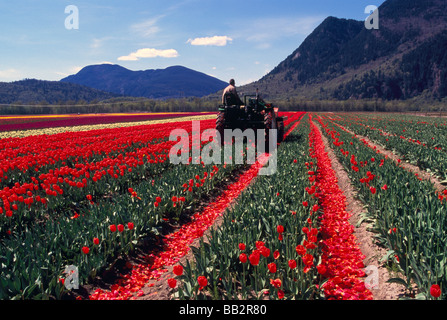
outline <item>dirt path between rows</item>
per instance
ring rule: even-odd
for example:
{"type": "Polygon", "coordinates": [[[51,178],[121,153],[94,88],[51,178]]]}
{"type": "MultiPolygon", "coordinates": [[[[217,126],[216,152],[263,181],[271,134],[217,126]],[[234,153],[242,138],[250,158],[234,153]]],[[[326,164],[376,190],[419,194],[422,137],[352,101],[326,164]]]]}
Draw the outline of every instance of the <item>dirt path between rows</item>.
{"type": "Polygon", "coordinates": [[[376,148],[381,154],[387,157],[403,168],[418,175],[422,179],[430,181],[435,187],[436,191],[441,192],[447,187],[441,184],[441,181],[426,171],[421,169],[418,167],[407,162],[401,161],[399,165],[400,157],[391,151],[386,149],[382,146],[372,141],[367,137],[359,135],[344,127],[340,125],[338,125],[342,128],[362,141],[362,140],[367,143],[371,146],[376,148]]]}
{"type": "MultiPolygon", "coordinates": [[[[380,260],[385,254],[387,250],[379,246],[374,242],[373,233],[369,231],[367,223],[363,223],[355,229],[354,235],[358,240],[358,244],[361,251],[365,256],[364,262],[365,266],[376,266],[370,270],[378,275],[378,283],[376,288],[370,288],[373,295],[374,300],[396,300],[405,295],[405,291],[401,285],[393,283],[386,283],[390,278],[394,277],[387,268],[380,260]]],[[[365,211],[363,203],[356,198],[357,192],[351,183],[350,179],[345,169],[338,160],[327,139],[322,132],[320,125],[316,122],[317,127],[322,136],[326,151],[331,161],[333,170],[335,171],[340,189],[341,189],[346,197],[347,210],[352,216],[350,220],[351,224],[356,226],[360,218],[361,213],[365,211]]],[[[369,272],[371,277],[376,275],[369,272]]]]}

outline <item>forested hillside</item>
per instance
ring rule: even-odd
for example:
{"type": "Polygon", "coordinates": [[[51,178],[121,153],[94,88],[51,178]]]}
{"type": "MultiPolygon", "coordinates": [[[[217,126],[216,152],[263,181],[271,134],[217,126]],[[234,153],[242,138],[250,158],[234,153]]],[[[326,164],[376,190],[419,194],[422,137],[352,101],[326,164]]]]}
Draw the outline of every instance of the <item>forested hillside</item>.
{"type": "Polygon", "coordinates": [[[0,82],[0,104],[64,104],[83,103],[96,101],[96,102],[112,98],[119,96],[118,95],[83,86],[77,84],[65,83],[57,81],[49,81],[30,79],[23,80],[9,83],[0,82]]]}
{"type": "Polygon", "coordinates": [[[402,100],[418,98],[434,101],[447,97],[447,2],[443,0],[388,0],[379,7],[379,30],[367,29],[364,25],[364,21],[359,21],[328,17],[310,34],[294,52],[269,73],[258,81],[243,87],[242,91],[254,91],[257,87],[267,98],[282,100],[294,97],[310,99],[369,99],[402,100]]]}

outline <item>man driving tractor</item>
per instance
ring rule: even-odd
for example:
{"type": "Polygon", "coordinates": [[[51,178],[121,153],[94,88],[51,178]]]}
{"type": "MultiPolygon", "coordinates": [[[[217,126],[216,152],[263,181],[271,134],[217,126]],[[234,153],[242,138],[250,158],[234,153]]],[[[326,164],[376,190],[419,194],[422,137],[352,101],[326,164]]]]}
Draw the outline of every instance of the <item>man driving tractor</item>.
{"type": "Polygon", "coordinates": [[[239,106],[244,104],[240,98],[239,98],[235,85],[235,80],[231,79],[228,86],[224,89],[222,97],[222,103],[225,105],[239,105],[239,106]]]}
{"type": "MultiPolygon", "coordinates": [[[[231,79],[228,86],[224,90],[222,96],[222,105],[220,105],[216,120],[216,129],[223,138],[225,129],[240,129],[242,130],[251,129],[255,130],[260,129],[264,129],[266,146],[270,147],[269,141],[271,129],[278,130],[276,137],[278,143],[282,142],[284,135],[284,117],[278,115],[278,108],[274,107],[271,103],[266,103],[259,95],[256,88],[256,95],[245,95],[242,101],[237,92],[234,79],[231,79]]],[[[221,139],[221,144],[224,145],[224,139],[221,139]]]]}

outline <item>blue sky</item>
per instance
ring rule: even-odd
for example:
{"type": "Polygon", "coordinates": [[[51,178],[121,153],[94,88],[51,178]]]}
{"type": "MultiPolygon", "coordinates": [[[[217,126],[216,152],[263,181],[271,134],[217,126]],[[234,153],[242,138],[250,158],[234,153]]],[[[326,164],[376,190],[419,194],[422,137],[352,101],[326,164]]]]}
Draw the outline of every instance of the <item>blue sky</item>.
{"type": "Polygon", "coordinates": [[[175,65],[181,65],[216,77],[225,81],[234,78],[239,85],[258,80],[294,51],[311,32],[328,16],[360,20],[366,20],[365,8],[369,5],[380,6],[385,0],[349,0],[345,1],[325,0],[304,1],[298,0],[224,0],[145,0],[97,0],[17,0],[0,2],[0,81],[8,82],[29,78],[48,80],[59,80],[78,71],[83,67],[91,64],[108,63],[118,64],[132,70],[160,69],[175,65]],[[78,9],[78,29],[66,29],[66,21],[72,23],[73,11],[65,12],[66,7],[72,5],[78,9]]]}

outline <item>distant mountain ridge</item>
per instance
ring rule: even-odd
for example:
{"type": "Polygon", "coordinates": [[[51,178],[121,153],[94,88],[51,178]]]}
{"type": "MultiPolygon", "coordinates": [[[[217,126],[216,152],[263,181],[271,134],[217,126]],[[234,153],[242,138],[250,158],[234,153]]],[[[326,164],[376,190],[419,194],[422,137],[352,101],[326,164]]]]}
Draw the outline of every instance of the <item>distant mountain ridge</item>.
{"type": "Polygon", "coordinates": [[[56,81],[51,81],[31,79],[20,80],[22,81],[8,82],[0,82],[0,104],[64,104],[68,102],[74,103],[81,102],[87,102],[107,100],[118,97],[117,94],[106,92],[76,84],[67,83],[56,81]]]}
{"type": "Polygon", "coordinates": [[[227,83],[206,74],[181,66],[172,66],[165,69],[156,69],[140,71],[132,71],[118,65],[106,64],[88,66],[79,71],[77,74],[69,76],[61,80],[61,82],[75,83],[104,91],[127,96],[157,99],[192,97],[201,97],[219,91],[225,87],[227,83]]]}
{"type": "Polygon", "coordinates": [[[364,21],[360,21],[328,17],[307,37],[297,49],[267,75],[255,82],[240,88],[240,91],[250,92],[258,88],[266,97],[284,99],[293,96],[306,98],[339,99],[409,99],[422,95],[437,98],[447,97],[447,0],[387,0],[379,8],[379,30],[370,30],[365,27],[364,21]]]}

